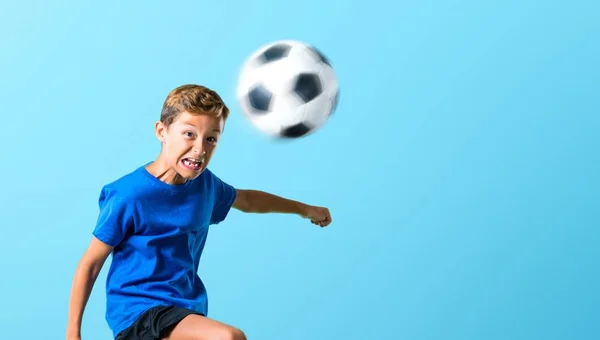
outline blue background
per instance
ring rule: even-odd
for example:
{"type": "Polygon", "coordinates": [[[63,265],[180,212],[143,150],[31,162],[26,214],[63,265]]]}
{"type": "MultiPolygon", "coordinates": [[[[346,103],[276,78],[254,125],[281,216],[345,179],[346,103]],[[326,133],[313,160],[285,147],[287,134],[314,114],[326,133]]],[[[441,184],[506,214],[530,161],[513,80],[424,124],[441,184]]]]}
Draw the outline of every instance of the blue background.
{"type": "MultiPolygon", "coordinates": [[[[0,4],[0,99],[2,117],[0,215],[2,242],[0,249],[1,338],[12,339],[64,339],[69,293],[75,266],[88,244],[97,215],[97,199],[101,186],[155,157],[160,149],[152,130],[167,92],[183,83],[201,83],[219,91],[234,111],[210,168],[234,186],[260,189],[330,208],[335,222],[324,231],[295,216],[230,214],[227,221],[211,230],[200,272],[208,287],[210,316],[243,329],[250,339],[417,339],[600,339],[599,203],[600,53],[600,5],[593,1],[382,1],[227,1],[21,1],[0,4]],[[278,144],[257,132],[242,116],[234,98],[236,75],[244,59],[263,43],[288,38],[306,41],[319,47],[334,63],[342,91],[337,114],[318,133],[300,140],[278,144]]],[[[97,281],[84,316],[84,340],[110,339],[110,332],[104,321],[104,283],[108,262],[97,281]]]]}

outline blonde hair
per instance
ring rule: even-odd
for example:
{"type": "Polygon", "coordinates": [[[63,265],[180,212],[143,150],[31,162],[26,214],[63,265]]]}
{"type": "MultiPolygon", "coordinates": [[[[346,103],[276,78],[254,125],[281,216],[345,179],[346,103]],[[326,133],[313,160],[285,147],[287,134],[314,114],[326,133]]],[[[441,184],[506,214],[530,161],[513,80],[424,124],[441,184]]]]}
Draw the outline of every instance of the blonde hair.
{"type": "Polygon", "coordinates": [[[213,90],[201,85],[191,84],[186,84],[178,87],[171,91],[164,102],[160,117],[160,121],[166,126],[168,126],[175,121],[180,114],[185,111],[192,114],[203,114],[218,117],[222,117],[225,121],[229,114],[229,109],[218,94],[213,90]]]}

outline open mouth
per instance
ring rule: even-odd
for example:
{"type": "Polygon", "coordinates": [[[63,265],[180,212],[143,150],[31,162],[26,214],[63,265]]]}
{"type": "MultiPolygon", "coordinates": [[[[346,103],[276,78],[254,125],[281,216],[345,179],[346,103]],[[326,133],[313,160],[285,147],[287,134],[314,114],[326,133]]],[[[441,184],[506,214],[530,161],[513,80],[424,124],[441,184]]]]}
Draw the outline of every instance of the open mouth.
{"type": "Polygon", "coordinates": [[[202,165],[202,161],[196,159],[190,158],[183,158],[181,162],[184,167],[194,171],[196,171],[200,170],[202,165]]]}

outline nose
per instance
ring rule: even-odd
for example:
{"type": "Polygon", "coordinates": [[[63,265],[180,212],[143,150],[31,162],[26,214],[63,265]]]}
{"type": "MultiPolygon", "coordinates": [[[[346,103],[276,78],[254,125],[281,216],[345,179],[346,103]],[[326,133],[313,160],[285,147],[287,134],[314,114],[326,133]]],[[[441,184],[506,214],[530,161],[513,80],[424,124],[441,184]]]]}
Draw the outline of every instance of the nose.
{"type": "Polygon", "coordinates": [[[195,144],[192,150],[193,153],[199,155],[204,155],[205,153],[205,151],[203,147],[202,143],[195,144]]]}

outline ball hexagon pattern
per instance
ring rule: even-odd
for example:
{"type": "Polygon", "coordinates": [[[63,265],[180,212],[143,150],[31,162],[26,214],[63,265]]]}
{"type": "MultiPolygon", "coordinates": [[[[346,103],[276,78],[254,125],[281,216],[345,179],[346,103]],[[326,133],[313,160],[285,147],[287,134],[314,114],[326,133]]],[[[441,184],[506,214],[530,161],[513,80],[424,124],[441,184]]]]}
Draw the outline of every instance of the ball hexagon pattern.
{"type": "Polygon", "coordinates": [[[325,124],[337,107],[339,99],[338,81],[331,63],[325,55],[313,46],[303,42],[292,40],[280,40],[262,46],[249,56],[241,68],[236,89],[238,102],[244,115],[254,127],[263,133],[275,138],[299,138],[315,132],[325,124]]]}

